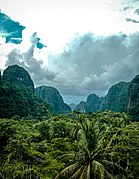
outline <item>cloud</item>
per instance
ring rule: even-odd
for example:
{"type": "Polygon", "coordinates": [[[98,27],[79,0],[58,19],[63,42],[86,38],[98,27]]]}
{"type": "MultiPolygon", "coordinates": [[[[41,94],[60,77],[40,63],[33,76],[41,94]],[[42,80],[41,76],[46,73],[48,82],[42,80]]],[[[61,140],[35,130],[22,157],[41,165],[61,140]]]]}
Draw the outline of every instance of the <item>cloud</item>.
{"type": "Polygon", "coordinates": [[[139,21],[138,21],[134,19],[128,18],[124,19],[128,22],[139,23],[139,21]]]}
{"type": "MultiPolygon", "coordinates": [[[[129,34],[131,35],[126,35],[122,33],[117,34],[108,36],[96,36],[91,33],[87,33],[83,35],[77,34],[69,41],[62,52],[58,54],[49,54],[47,69],[44,65],[44,59],[40,60],[34,56],[37,49],[42,50],[45,45],[41,43],[42,42],[35,31],[30,38],[31,44],[30,48],[27,51],[23,52],[15,48],[8,53],[7,57],[6,66],[16,64],[23,66],[31,75],[36,85],[48,85],[56,87],[66,99],[66,95],[69,101],[70,97],[78,96],[79,99],[82,96],[86,96],[91,93],[95,93],[99,95],[104,95],[110,86],[120,81],[130,81],[135,75],[139,73],[139,33],[129,34]]],[[[0,30],[3,36],[3,37],[7,38],[11,32],[4,30],[3,25],[0,30]]],[[[17,41],[21,39],[21,32],[19,37],[12,37],[12,43],[17,43],[17,41]]],[[[134,19],[127,18],[126,20],[129,22],[134,22],[134,19]]],[[[10,20],[8,16],[4,17],[10,20]]],[[[19,23],[16,24],[20,25],[19,23]]]]}
{"type": "Polygon", "coordinates": [[[127,36],[127,35],[120,33],[116,35],[113,35],[105,37],[96,36],[90,33],[83,35],[76,35],[74,39],[69,42],[62,53],[56,56],[52,55],[49,60],[51,62],[52,70],[58,72],[53,82],[64,95],[79,95],[77,96],[86,95],[95,92],[99,95],[103,95],[108,89],[112,85],[120,81],[130,81],[139,71],[139,48],[138,50],[139,44],[139,33],[132,34],[127,36]]]}
{"type": "MultiPolygon", "coordinates": [[[[0,36],[5,38],[7,40],[4,42],[9,43],[20,44],[22,41],[22,32],[25,28],[26,27],[19,24],[21,23],[13,21],[10,17],[5,14],[1,12],[0,13],[0,36]]],[[[36,39],[36,46],[38,49],[42,49],[42,48],[47,46],[40,42],[41,40],[38,36],[36,39]]],[[[36,32],[35,33],[36,35],[36,32]]]]}
{"type": "Polygon", "coordinates": [[[37,32],[34,32],[30,38],[31,45],[27,51],[23,53],[19,50],[20,46],[22,46],[23,43],[22,38],[22,32],[25,28],[25,27],[14,21],[9,17],[3,13],[1,11],[0,14],[0,39],[1,43],[0,44],[1,48],[1,52],[0,54],[1,58],[0,65],[4,67],[4,62],[6,67],[13,64],[17,64],[24,67],[31,75],[36,84],[37,85],[46,83],[54,79],[55,77],[55,73],[45,67],[43,62],[42,60],[38,60],[35,56],[36,51],[39,50],[43,50],[41,49],[47,46],[42,43],[41,44],[41,39],[37,36],[37,32]],[[5,58],[5,54],[9,54],[6,56],[5,58]],[[18,46],[16,45],[19,44],[18,46]]]}
{"type": "Polygon", "coordinates": [[[35,31],[30,38],[31,44],[30,48],[26,51],[27,52],[22,53],[17,49],[13,49],[7,56],[6,66],[12,65],[13,64],[17,64],[25,68],[32,76],[32,77],[36,84],[40,84],[43,83],[44,80],[46,84],[48,80],[49,82],[55,78],[55,73],[51,71],[50,71],[44,67],[43,66],[43,61],[41,60],[36,60],[38,59],[34,58],[34,54],[36,46],[36,45],[38,42],[37,34],[35,31]]]}
{"type": "Polygon", "coordinates": [[[139,9],[136,9],[135,12],[138,16],[139,14],[139,9]]]}
{"type": "Polygon", "coordinates": [[[96,36],[91,33],[83,34],[85,35],[76,34],[73,39],[70,40],[61,53],[57,54],[50,54],[47,69],[44,65],[44,62],[35,58],[34,55],[36,48],[37,50],[36,44],[38,41],[36,32],[31,35],[31,46],[26,52],[22,53],[17,49],[13,49],[8,55],[6,65],[17,64],[22,66],[29,71],[36,85],[48,85],[56,87],[60,91],[64,98],[71,102],[70,97],[78,99],[82,97],[86,96],[91,93],[95,93],[99,95],[105,95],[108,89],[114,84],[120,81],[130,81],[135,75],[139,73],[139,33],[127,35],[121,33],[114,35],[103,37],[105,36],[96,36]]]}
{"type": "Polygon", "coordinates": [[[19,24],[19,23],[12,20],[8,16],[1,12],[0,13],[0,35],[1,37],[5,37],[6,41],[6,43],[11,43],[20,44],[22,41],[22,32],[25,28],[25,27],[19,24]]]}
{"type": "Polygon", "coordinates": [[[42,49],[44,47],[48,47],[40,42],[41,39],[37,37],[37,32],[34,32],[30,38],[30,41],[35,45],[36,45],[37,48],[42,49]]]}
{"type": "Polygon", "coordinates": [[[133,8],[134,7],[127,6],[125,7],[124,7],[123,11],[126,11],[133,8]]]}

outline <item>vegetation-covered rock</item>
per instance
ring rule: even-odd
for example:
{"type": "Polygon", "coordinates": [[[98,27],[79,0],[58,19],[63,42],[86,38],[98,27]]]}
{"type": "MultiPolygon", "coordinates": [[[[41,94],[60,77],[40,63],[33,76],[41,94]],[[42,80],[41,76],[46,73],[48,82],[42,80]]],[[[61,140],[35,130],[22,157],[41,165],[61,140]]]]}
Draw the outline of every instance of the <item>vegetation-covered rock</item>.
{"type": "Polygon", "coordinates": [[[128,95],[129,82],[121,82],[119,83],[114,85],[109,89],[108,93],[104,98],[102,102],[100,107],[100,111],[110,110],[113,111],[121,112],[125,112],[127,111],[128,95]]]}
{"type": "Polygon", "coordinates": [[[92,112],[94,112],[98,111],[102,100],[102,98],[101,98],[95,94],[90,94],[87,98],[86,102],[85,109],[87,113],[92,112]]]}
{"type": "Polygon", "coordinates": [[[139,120],[139,75],[137,75],[130,83],[128,93],[128,103],[127,110],[130,115],[136,120],[139,120]]]}
{"type": "Polygon", "coordinates": [[[1,77],[2,81],[0,85],[0,117],[3,118],[11,117],[17,115],[23,117],[27,117],[25,116],[31,115],[34,117],[39,118],[50,113],[50,106],[37,97],[37,96],[34,92],[34,85],[29,74],[28,73],[25,69],[16,65],[11,65],[13,66],[9,66],[3,73],[3,76],[1,77]]]}
{"type": "Polygon", "coordinates": [[[71,112],[71,109],[69,105],[68,107],[68,105],[64,103],[63,99],[59,92],[56,88],[48,86],[39,86],[41,87],[37,87],[35,90],[36,93],[42,100],[50,105],[55,113],[58,114],[62,114],[71,112]]]}
{"type": "Polygon", "coordinates": [[[86,112],[85,109],[86,102],[85,101],[81,101],[75,108],[75,111],[79,111],[85,113],[86,112]]]}
{"type": "MultiPolygon", "coordinates": [[[[101,179],[116,179],[139,179],[139,126],[139,122],[133,122],[123,111],[124,111],[128,105],[128,112],[137,121],[139,116],[139,74],[129,83],[122,82],[112,86],[105,98],[100,98],[94,94],[89,95],[85,103],[83,100],[78,106],[81,111],[74,111],[74,113],[54,115],[47,115],[50,111],[48,106],[34,93],[34,85],[28,73],[23,68],[16,66],[10,66],[0,77],[0,162],[0,178],[7,179],[59,179],[66,179],[71,177],[76,179],[80,178],[84,179],[88,178],[101,179]],[[100,113],[98,110],[100,106],[101,100],[103,100],[103,108],[108,110],[100,113]],[[110,112],[108,109],[122,111],[122,113],[118,112],[110,112]],[[33,119],[37,118],[41,117],[42,121],[33,119]],[[89,113],[95,111],[97,113],[89,113]],[[11,119],[4,119],[9,117],[11,119]],[[13,67],[13,73],[11,72],[13,67]],[[87,112],[83,114],[82,112],[87,112]]],[[[66,113],[70,108],[64,104],[62,97],[56,89],[51,87],[42,86],[36,89],[42,99],[50,103],[57,113],[66,113]]]]}
{"type": "Polygon", "coordinates": [[[23,86],[32,90],[33,92],[34,90],[34,85],[32,80],[29,74],[24,68],[17,65],[13,65],[9,66],[4,70],[3,75],[3,83],[6,84],[18,85],[23,86]]]}
{"type": "Polygon", "coordinates": [[[86,112],[87,113],[91,112],[95,112],[99,110],[101,102],[102,102],[102,98],[101,98],[95,94],[90,94],[87,98],[86,102],[82,101],[76,106],[75,110],[82,112],[86,112]]]}
{"type": "Polygon", "coordinates": [[[130,82],[120,82],[112,86],[108,91],[107,95],[104,97],[99,97],[95,94],[92,94],[88,96],[86,102],[82,101],[76,106],[75,110],[78,111],[85,113],[100,111],[104,111],[109,110],[117,112],[125,112],[129,114],[135,120],[139,120],[139,75],[138,75],[130,82]]]}

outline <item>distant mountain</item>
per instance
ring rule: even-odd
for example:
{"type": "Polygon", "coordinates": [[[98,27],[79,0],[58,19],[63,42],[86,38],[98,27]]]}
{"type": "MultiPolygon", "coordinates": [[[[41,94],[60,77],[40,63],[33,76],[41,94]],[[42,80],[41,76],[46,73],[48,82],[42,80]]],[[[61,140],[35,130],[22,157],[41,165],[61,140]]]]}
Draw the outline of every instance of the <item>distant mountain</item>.
{"type": "Polygon", "coordinates": [[[71,107],[72,111],[75,110],[75,109],[77,105],[78,104],[72,103],[68,105],[71,107]]]}
{"type": "Polygon", "coordinates": [[[75,104],[71,104],[71,107],[69,105],[65,104],[63,99],[59,92],[56,88],[48,86],[41,86],[34,89],[34,85],[32,80],[28,72],[24,68],[17,65],[11,65],[4,70],[3,74],[2,76],[0,72],[0,118],[6,118],[11,117],[17,115],[24,117],[31,115],[36,118],[44,116],[50,113],[52,108],[55,114],[62,114],[71,112],[71,108],[83,112],[87,113],[92,112],[109,110],[119,112],[126,112],[132,116],[135,120],[139,120],[139,75],[136,75],[134,79],[129,82],[121,82],[114,85],[109,89],[107,95],[104,97],[100,97],[95,94],[90,94],[87,98],[86,102],[82,101],[76,106],[75,104]]]}
{"type": "Polygon", "coordinates": [[[44,115],[47,115],[50,111],[50,106],[42,101],[42,100],[38,98],[34,91],[34,85],[32,80],[28,72],[23,68],[17,65],[11,65],[5,70],[4,71],[2,77],[0,74],[0,117],[3,118],[11,117],[17,115],[23,117],[27,117],[25,116],[31,115],[34,117],[38,118],[44,115]]]}
{"type": "Polygon", "coordinates": [[[39,86],[41,87],[37,87],[35,90],[35,91],[38,96],[39,97],[45,102],[49,104],[50,104],[50,105],[55,113],[58,114],[68,113],[72,111],[71,110],[70,106],[68,106],[68,105],[64,103],[63,99],[59,92],[56,88],[48,86],[39,86]]]}
{"type": "Polygon", "coordinates": [[[95,112],[99,110],[101,102],[102,102],[102,98],[100,98],[95,94],[90,94],[87,98],[86,102],[82,101],[76,106],[75,110],[77,111],[89,113],[90,112],[95,112]]]}
{"type": "Polygon", "coordinates": [[[10,66],[9,66],[4,70],[3,75],[3,82],[5,85],[9,85],[9,84],[13,85],[24,86],[24,87],[32,90],[33,92],[34,90],[34,85],[32,80],[29,74],[24,68],[17,65],[12,65],[10,66]]]}
{"type": "Polygon", "coordinates": [[[87,98],[86,102],[85,109],[87,113],[91,112],[95,112],[99,110],[101,102],[102,102],[102,98],[98,98],[100,97],[95,94],[90,94],[87,98]]]}
{"type": "Polygon", "coordinates": [[[128,95],[129,82],[122,82],[118,83],[114,85],[109,89],[107,94],[104,98],[100,106],[100,109],[98,110],[102,111],[109,110],[119,112],[125,112],[127,111],[128,95]]]}
{"type": "Polygon", "coordinates": [[[86,102],[82,101],[76,106],[75,111],[79,111],[85,113],[86,112],[85,108],[86,102]]]}
{"type": "Polygon", "coordinates": [[[82,101],[76,106],[75,110],[78,111],[87,113],[92,112],[109,110],[117,112],[125,112],[129,114],[133,117],[134,120],[139,120],[139,75],[138,75],[130,82],[120,82],[112,86],[108,91],[107,95],[104,97],[99,97],[95,94],[92,94],[88,96],[86,102],[82,101]]]}
{"type": "Polygon", "coordinates": [[[134,119],[135,120],[139,120],[139,75],[136,75],[135,77],[130,83],[128,90],[128,100],[127,111],[134,119]]]}

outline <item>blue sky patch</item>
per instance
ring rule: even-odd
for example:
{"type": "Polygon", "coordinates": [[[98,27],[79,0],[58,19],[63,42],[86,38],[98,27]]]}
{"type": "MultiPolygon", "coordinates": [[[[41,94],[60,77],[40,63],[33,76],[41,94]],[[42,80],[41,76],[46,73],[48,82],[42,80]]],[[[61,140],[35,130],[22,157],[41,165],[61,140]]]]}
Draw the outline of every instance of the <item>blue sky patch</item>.
{"type": "Polygon", "coordinates": [[[38,41],[36,45],[37,48],[42,49],[44,47],[48,47],[40,42],[40,38],[37,38],[37,42],[38,41]]]}
{"type": "Polygon", "coordinates": [[[1,37],[5,37],[6,39],[6,43],[11,43],[20,44],[22,41],[22,31],[26,28],[23,26],[19,24],[21,23],[13,21],[11,18],[4,14],[5,13],[0,12],[0,35],[1,37]]]}

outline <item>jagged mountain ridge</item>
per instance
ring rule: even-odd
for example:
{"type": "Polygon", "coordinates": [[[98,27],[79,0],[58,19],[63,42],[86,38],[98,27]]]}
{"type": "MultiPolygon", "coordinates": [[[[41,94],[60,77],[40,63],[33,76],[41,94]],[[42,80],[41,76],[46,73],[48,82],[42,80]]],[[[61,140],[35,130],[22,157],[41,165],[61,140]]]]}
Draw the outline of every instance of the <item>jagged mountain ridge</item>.
{"type": "Polygon", "coordinates": [[[109,89],[107,94],[102,101],[102,102],[99,109],[100,111],[104,111],[108,109],[109,110],[119,112],[125,112],[127,111],[128,95],[129,82],[120,82],[114,85],[109,89]]]}
{"type": "Polygon", "coordinates": [[[127,111],[135,120],[139,119],[139,75],[136,75],[134,79],[132,80],[131,80],[128,91],[128,98],[127,111]]]}
{"type": "Polygon", "coordinates": [[[134,118],[138,118],[139,120],[139,75],[138,75],[130,82],[125,82],[123,81],[116,84],[111,87],[108,91],[107,95],[104,97],[99,97],[95,94],[92,94],[88,96],[86,102],[82,101],[76,106],[75,110],[82,112],[86,112],[87,113],[92,112],[109,110],[117,112],[125,112],[129,114],[134,118]]]}
{"type": "Polygon", "coordinates": [[[101,111],[110,110],[118,112],[125,112],[127,111],[128,95],[129,82],[119,82],[111,87],[108,91],[107,95],[104,97],[100,97],[95,94],[90,94],[87,98],[86,102],[82,102],[77,105],[76,110],[82,111],[84,106],[84,112],[88,113],[91,112],[101,111]]]}
{"type": "Polygon", "coordinates": [[[25,86],[23,87],[28,88],[32,90],[33,92],[34,90],[34,84],[30,76],[30,75],[24,68],[17,65],[13,65],[9,66],[4,70],[2,78],[3,79],[3,83],[6,84],[15,84],[21,86],[25,86]]]}
{"type": "Polygon", "coordinates": [[[81,101],[75,108],[75,111],[79,111],[84,113],[85,112],[86,112],[85,108],[86,102],[85,101],[81,101]]]}
{"type": "MultiPolygon", "coordinates": [[[[71,107],[64,103],[63,99],[59,92],[56,88],[44,86],[34,89],[34,85],[32,80],[28,72],[24,68],[17,65],[12,65],[5,69],[2,76],[0,73],[0,117],[11,117],[15,115],[24,116],[32,115],[33,116],[39,116],[46,115],[50,110],[50,106],[46,103],[49,103],[53,109],[55,113],[59,114],[71,112],[71,107]],[[38,96],[34,93],[37,89],[38,96]],[[42,98],[45,102],[45,103],[41,100],[42,98]]],[[[79,111],[88,113],[91,112],[110,110],[120,112],[126,112],[135,118],[139,118],[139,75],[136,75],[134,79],[129,82],[120,82],[112,86],[105,97],[99,97],[95,94],[88,95],[86,102],[82,101],[79,105],[76,106],[75,110],[79,110],[79,111]]]]}
{"type": "Polygon", "coordinates": [[[50,105],[55,113],[58,114],[67,113],[71,112],[71,110],[70,106],[69,106],[66,104],[65,104],[63,99],[59,92],[56,88],[49,86],[39,86],[41,87],[37,87],[35,90],[35,91],[38,96],[39,97],[45,102],[49,104],[50,104],[50,105]]]}
{"type": "Polygon", "coordinates": [[[17,65],[10,65],[12,66],[8,66],[4,71],[2,76],[0,73],[0,110],[1,112],[0,117],[11,117],[16,115],[24,117],[31,115],[35,117],[46,115],[53,109],[53,112],[59,114],[71,112],[71,107],[64,103],[64,102],[62,97],[57,89],[52,87],[39,87],[35,89],[34,88],[34,84],[29,74],[24,68],[17,65]],[[39,96],[37,92],[39,92],[40,96],[39,96]],[[34,92],[37,91],[36,93],[34,92]]]}
{"type": "Polygon", "coordinates": [[[24,68],[17,65],[11,65],[5,69],[2,76],[0,76],[0,117],[3,118],[7,118],[12,117],[16,115],[23,117],[26,117],[30,115],[36,118],[46,115],[51,112],[50,107],[49,105],[45,103],[40,99],[37,96],[34,91],[34,85],[32,80],[29,74],[24,68]]]}
{"type": "Polygon", "coordinates": [[[70,103],[69,106],[70,106],[72,111],[74,111],[77,105],[78,104],[72,103],[70,103]]]}
{"type": "Polygon", "coordinates": [[[76,106],[75,110],[88,113],[91,112],[95,112],[99,110],[102,100],[102,98],[98,98],[100,97],[95,94],[90,94],[87,98],[86,102],[82,101],[76,106]]]}

